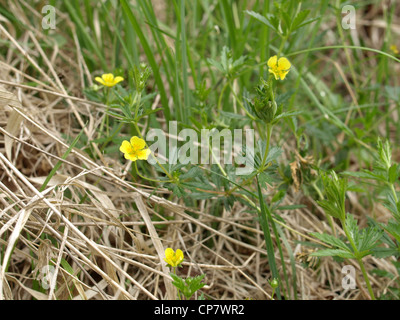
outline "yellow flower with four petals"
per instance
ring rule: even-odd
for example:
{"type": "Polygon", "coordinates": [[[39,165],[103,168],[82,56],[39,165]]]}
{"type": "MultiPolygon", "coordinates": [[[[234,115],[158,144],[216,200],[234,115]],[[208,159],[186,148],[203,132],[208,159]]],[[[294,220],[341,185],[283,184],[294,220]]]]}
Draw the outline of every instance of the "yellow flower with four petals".
{"type": "Polygon", "coordinates": [[[100,77],[96,77],[95,80],[101,84],[107,87],[112,87],[124,80],[124,78],[120,76],[114,77],[114,75],[110,73],[108,74],[104,74],[100,77]]]}
{"type": "Polygon", "coordinates": [[[167,248],[165,251],[165,256],[164,260],[168,265],[172,267],[176,267],[180,265],[183,261],[184,260],[184,256],[182,250],[178,249],[177,248],[176,252],[171,248],[167,248]]]}
{"type": "Polygon", "coordinates": [[[273,74],[274,74],[276,80],[281,79],[283,81],[290,70],[291,64],[287,58],[283,57],[282,57],[278,59],[276,55],[269,59],[267,63],[269,68],[269,72],[273,74]]]}
{"type": "Polygon", "coordinates": [[[129,140],[131,141],[124,140],[121,145],[120,147],[120,151],[124,153],[124,158],[132,161],[141,160],[147,160],[151,152],[149,148],[146,148],[146,144],[144,140],[136,136],[134,136],[129,140]]]}

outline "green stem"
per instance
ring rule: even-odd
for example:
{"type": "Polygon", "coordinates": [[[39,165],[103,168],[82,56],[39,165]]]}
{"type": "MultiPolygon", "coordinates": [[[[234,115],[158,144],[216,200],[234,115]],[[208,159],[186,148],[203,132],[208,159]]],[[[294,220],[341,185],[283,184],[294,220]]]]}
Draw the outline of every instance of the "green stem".
{"type": "Polygon", "coordinates": [[[233,95],[237,102],[240,106],[245,112],[248,117],[254,121],[256,120],[256,118],[250,114],[244,106],[240,99],[238,97],[233,89],[231,82],[228,79],[228,83],[231,90],[233,94],[233,95]]]}
{"type": "Polygon", "coordinates": [[[273,125],[272,125],[269,123],[266,124],[267,128],[267,136],[266,147],[264,153],[264,154],[261,165],[259,169],[259,173],[260,173],[265,170],[264,169],[264,168],[268,153],[269,153],[270,143],[270,141],[272,130],[273,125]]]}
{"type": "Polygon", "coordinates": [[[393,183],[390,183],[390,188],[394,197],[396,203],[398,203],[398,199],[396,191],[393,183]]]}
{"type": "Polygon", "coordinates": [[[106,103],[106,108],[105,115],[102,120],[99,131],[99,136],[102,134],[103,128],[105,124],[106,121],[107,123],[107,136],[108,134],[108,129],[109,119],[108,114],[110,106],[109,105],[110,87],[106,87],[108,88],[105,88],[106,92],[106,99],[105,105],[106,103]]]}
{"type": "Polygon", "coordinates": [[[139,93],[137,92],[134,99],[134,103],[136,103],[134,118],[136,119],[137,118],[140,105],[141,101],[141,93],[139,93]]]}
{"type": "Polygon", "coordinates": [[[276,288],[274,288],[272,289],[271,300],[274,300],[274,296],[276,288]]]}
{"type": "Polygon", "coordinates": [[[150,178],[148,178],[140,174],[140,173],[137,166],[137,162],[136,161],[134,162],[135,166],[136,172],[139,176],[140,177],[143,179],[153,182],[160,183],[172,182],[172,180],[164,180],[164,181],[152,179],[150,178]]]}
{"type": "MultiPolygon", "coordinates": [[[[327,219],[330,226],[332,230],[334,236],[337,237],[336,230],[334,226],[334,221],[332,217],[328,214],[326,214],[327,219]]],[[[324,197],[321,191],[316,184],[315,180],[312,184],[313,188],[315,189],[319,196],[320,200],[323,200],[324,198],[324,197]]]]}
{"type": "MultiPolygon", "coordinates": [[[[177,287],[178,300],[183,300],[181,298],[180,291],[177,287]]],[[[176,267],[173,267],[174,274],[177,275],[176,272],[176,267]]]]}
{"type": "Polygon", "coordinates": [[[228,86],[229,86],[229,80],[224,86],[221,91],[218,101],[217,109],[219,113],[222,109],[222,102],[223,94],[228,86]]]}
{"type": "Polygon", "coordinates": [[[353,249],[355,255],[360,267],[367,286],[370,296],[372,300],[376,300],[370,283],[369,278],[362,261],[362,258],[359,257],[359,252],[355,244],[353,239],[348,231],[348,230],[345,224],[345,221],[341,221],[342,225],[342,227],[353,249]]]}
{"type": "Polygon", "coordinates": [[[208,141],[209,149],[211,153],[212,157],[221,171],[224,176],[227,177],[227,173],[225,171],[222,167],[220,163],[216,157],[212,149],[212,147],[210,143],[210,141],[208,141]]]}
{"type": "Polygon", "coordinates": [[[373,292],[369,279],[368,275],[365,269],[364,265],[362,261],[362,259],[358,259],[358,262],[364,277],[368,290],[372,300],[376,300],[376,299],[373,292]]]}

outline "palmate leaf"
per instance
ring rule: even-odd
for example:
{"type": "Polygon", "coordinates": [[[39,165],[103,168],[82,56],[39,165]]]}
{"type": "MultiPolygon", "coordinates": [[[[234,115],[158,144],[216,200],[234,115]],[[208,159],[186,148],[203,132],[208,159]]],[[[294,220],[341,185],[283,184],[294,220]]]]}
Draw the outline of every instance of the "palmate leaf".
{"type": "Polygon", "coordinates": [[[295,30],[300,27],[302,23],[306,18],[310,12],[310,10],[302,10],[304,11],[300,11],[293,20],[293,21],[291,25],[291,29],[292,31],[295,30]]]}
{"type": "Polygon", "coordinates": [[[331,235],[325,234],[315,233],[311,233],[311,235],[312,235],[325,243],[335,247],[351,253],[351,251],[349,247],[341,240],[331,235]]]}
{"type": "Polygon", "coordinates": [[[400,253],[398,249],[396,248],[392,248],[376,247],[371,250],[372,254],[374,257],[382,259],[383,258],[387,258],[392,256],[399,257],[400,255],[400,253]]]}
{"type": "Polygon", "coordinates": [[[356,246],[359,253],[359,258],[364,257],[372,253],[372,249],[377,246],[383,234],[382,230],[378,226],[370,227],[365,228],[360,231],[358,226],[357,221],[354,216],[348,213],[346,217],[345,223],[350,236],[354,242],[355,246],[356,246]]]}
{"type": "Polygon", "coordinates": [[[384,229],[395,238],[398,242],[400,245],[400,224],[397,222],[393,220],[390,220],[387,225],[388,226],[384,226],[384,229]]]}
{"type": "Polygon", "coordinates": [[[221,63],[210,58],[208,58],[207,61],[208,63],[217,68],[220,72],[224,73],[225,70],[224,69],[221,63]]]}
{"type": "Polygon", "coordinates": [[[186,278],[185,280],[178,276],[173,273],[170,273],[170,274],[174,281],[172,283],[175,287],[179,289],[186,298],[186,299],[190,299],[195,292],[205,286],[205,283],[201,283],[205,275],[203,274],[199,276],[186,278]]]}
{"type": "Polygon", "coordinates": [[[346,218],[345,222],[349,235],[356,245],[358,248],[359,238],[360,236],[357,221],[354,217],[353,215],[348,213],[346,216],[346,218]]]}
{"type": "Polygon", "coordinates": [[[326,196],[326,199],[317,202],[325,211],[326,213],[343,221],[345,220],[345,200],[347,188],[347,180],[338,177],[334,171],[331,171],[330,175],[322,172],[322,179],[324,187],[324,191],[326,196]]]}
{"type": "Polygon", "coordinates": [[[340,219],[341,219],[341,212],[339,208],[337,207],[335,203],[331,203],[331,201],[327,200],[321,200],[317,201],[318,205],[322,207],[324,209],[325,213],[335,218],[340,219]]]}
{"type": "Polygon", "coordinates": [[[388,192],[386,197],[386,201],[383,204],[393,215],[396,220],[400,222],[400,202],[398,203],[397,204],[396,200],[391,192],[388,192]]]}
{"type": "Polygon", "coordinates": [[[372,251],[371,250],[377,246],[381,238],[383,233],[382,230],[377,227],[369,227],[362,230],[359,237],[359,242],[357,246],[358,251],[359,250],[361,257],[363,257],[372,253],[372,251]]]}

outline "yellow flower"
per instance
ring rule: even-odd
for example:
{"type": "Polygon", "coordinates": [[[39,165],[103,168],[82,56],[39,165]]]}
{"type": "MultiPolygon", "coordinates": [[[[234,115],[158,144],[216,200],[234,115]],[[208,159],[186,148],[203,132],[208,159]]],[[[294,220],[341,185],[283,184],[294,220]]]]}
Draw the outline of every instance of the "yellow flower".
{"type": "Polygon", "coordinates": [[[149,148],[145,148],[145,141],[137,136],[133,136],[130,140],[130,142],[126,140],[123,141],[120,147],[120,151],[124,153],[124,158],[132,161],[141,160],[147,160],[151,152],[149,148]]]}
{"type": "Polygon", "coordinates": [[[276,80],[280,79],[284,80],[290,69],[291,65],[291,64],[287,58],[282,57],[278,60],[276,55],[272,57],[268,60],[268,62],[269,72],[274,74],[276,80]]]}
{"type": "Polygon", "coordinates": [[[125,79],[120,76],[114,77],[114,75],[110,73],[108,74],[103,74],[101,78],[100,77],[96,77],[95,80],[103,85],[108,87],[112,87],[125,79]]]}
{"type": "Polygon", "coordinates": [[[164,261],[169,265],[172,267],[176,267],[180,265],[183,262],[184,258],[183,252],[179,249],[177,249],[175,253],[172,248],[167,248],[165,251],[165,256],[164,261]]]}
{"type": "Polygon", "coordinates": [[[390,50],[395,54],[397,54],[395,55],[399,54],[399,51],[396,45],[394,44],[390,46],[390,50]]]}

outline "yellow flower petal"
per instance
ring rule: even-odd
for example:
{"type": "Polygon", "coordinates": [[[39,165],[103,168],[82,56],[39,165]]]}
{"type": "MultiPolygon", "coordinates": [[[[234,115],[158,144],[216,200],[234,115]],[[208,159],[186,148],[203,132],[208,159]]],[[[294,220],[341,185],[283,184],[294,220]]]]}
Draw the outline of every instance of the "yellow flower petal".
{"type": "Polygon", "coordinates": [[[95,80],[100,83],[100,84],[105,85],[105,83],[103,79],[99,77],[96,77],[95,80]]]}
{"type": "Polygon", "coordinates": [[[269,59],[267,65],[268,63],[268,67],[273,68],[275,68],[277,64],[277,57],[276,55],[274,56],[269,59]]]}
{"type": "Polygon", "coordinates": [[[114,83],[117,84],[122,81],[124,81],[124,78],[120,76],[117,76],[116,78],[115,76],[114,83]]]}
{"type": "Polygon", "coordinates": [[[129,153],[125,153],[124,155],[125,159],[129,160],[134,162],[134,161],[138,160],[138,158],[136,154],[129,153]]]}
{"type": "Polygon", "coordinates": [[[291,64],[287,58],[283,57],[278,60],[278,69],[281,70],[289,70],[291,66],[291,64]]]}
{"type": "Polygon", "coordinates": [[[181,264],[184,258],[183,252],[179,249],[177,249],[175,253],[172,248],[167,248],[165,251],[165,256],[164,261],[172,267],[176,267],[181,264]]]}
{"type": "Polygon", "coordinates": [[[175,254],[173,249],[171,248],[167,248],[165,251],[165,255],[167,259],[172,259],[174,255],[175,254]]]}
{"type": "Polygon", "coordinates": [[[144,146],[146,145],[144,140],[136,136],[133,136],[130,141],[131,144],[133,149],[136,151],[138,151],[146,147],[144,146]]]}
{"type": "Polygon", "coordinates": [[[107,83],[109,83],[113,82],[114,76],[114,75],[110,73],[108,74],[103,74],[102,76],[103,80],[107,83]]]}
{"type": "Polygon", "coordinates": [[[136,154],[139,160],[147,160],[151,152],[150,149],[146,148],[148,149],[144,149],[136,152],[136,154]]]}
{"type": "Polygon", "coordinates": [[[283,57],[277,59],[277,56],[274,56],[269,59],[267,63],[269,67],[269,68],[268,72],[273,74],[276,80],[280,79],[284,80],[289,71],[291,67],[291,64],[287,58],[283,57]]]}
{"type": "Polygon", "coordinates": [[[278,74],[273,71],[274,70],[269,69],[268,71],[273,74],[274,74],[276,80],[278,80],[279,79],[278,74]]]}
{"type": "Polygon", "coordinates": [[[179,264],[184,260],[184,256],[182,250],[178,249],[177,249],[175,254],[176,258],[177,264],[179,264]]]}
{"type": "Polygon", "coordinates": [[[130,141],[124,140],[121,145],[120,147],[120,151],[124,153],[132,153],[132,147],[130,143],[128,142],[130,141]]]}
{"type": "Polygon", "coordinates": [[[112,87],[125,79],[119,76],[115,77],[114,76],[112,73],[102,74],[101,78],[99,77],[97,77],[94,79],[103,85],[108,87],[112,87]]]}

